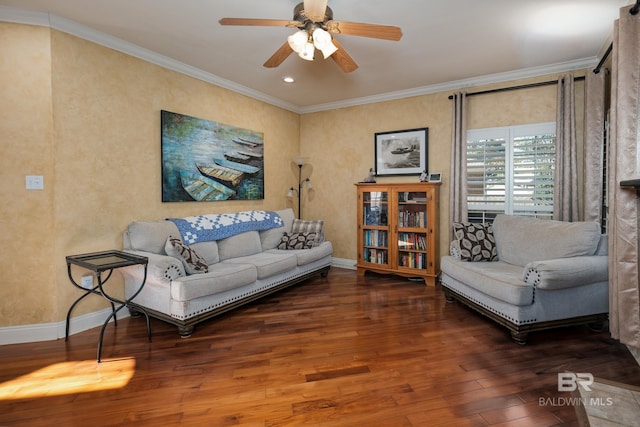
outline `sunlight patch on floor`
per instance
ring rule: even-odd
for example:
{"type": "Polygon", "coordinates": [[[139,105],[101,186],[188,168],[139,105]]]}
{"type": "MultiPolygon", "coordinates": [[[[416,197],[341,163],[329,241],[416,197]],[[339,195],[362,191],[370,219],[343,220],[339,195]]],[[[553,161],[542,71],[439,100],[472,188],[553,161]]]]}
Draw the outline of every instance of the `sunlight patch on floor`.
{"type": "Polygon", "coordinates": [[[121,388],[126,386],[135,373],[135,358],[128,359],[117,359],[111,360],[103,359],[102,363],[98,363],[94,360],[62,362],[53,364],[15,379],[0,384],[0,400],[11,400],[71,394],[121,388]]]}

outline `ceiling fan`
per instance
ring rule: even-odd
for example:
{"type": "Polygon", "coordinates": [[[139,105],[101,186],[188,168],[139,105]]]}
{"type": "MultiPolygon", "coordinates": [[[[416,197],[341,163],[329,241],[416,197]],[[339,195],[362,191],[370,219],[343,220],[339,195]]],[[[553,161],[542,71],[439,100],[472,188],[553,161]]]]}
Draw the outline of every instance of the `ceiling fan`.
{"type": "Polygon", "coordinates": [[[313,60],[316,49],[321,51],[325,59],[330,56],[345,73],[352,72],[359,67],[332,34],[341,34],[397,41],[403,36],[400,27],[364,23],[333,20],[333,11],[327,4],[327,0],[305,0],[294,7],[293,20],[254,19],[250,18],[223,18],[218,21],[222,25],[249,26],[282,26],[294,28],[298,28],[299,31],[292,35],[287,40],[263,65],[269,68],[278,67],[291,53],[296,52],[302,59],[313,60]]]}

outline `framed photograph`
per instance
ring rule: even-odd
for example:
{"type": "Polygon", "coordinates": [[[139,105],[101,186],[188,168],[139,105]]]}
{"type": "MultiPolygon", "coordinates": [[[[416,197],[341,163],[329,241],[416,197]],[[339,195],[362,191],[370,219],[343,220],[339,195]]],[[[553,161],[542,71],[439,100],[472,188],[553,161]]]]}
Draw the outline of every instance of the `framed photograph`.
{"type": "Polygon", "coordinates": [[[428,178],[428,182],[441,182],[442,180],[442,174],[439,172],[432,172],[434,173],[429,173],[428,178]]]}
{"type": "Polygon", "coordinates": [[[419,175],[427,171],[428,165],[428,128],[418,128],[414,129],[375,133],[375,172],[377,176],[392,175],[419,175]]]}

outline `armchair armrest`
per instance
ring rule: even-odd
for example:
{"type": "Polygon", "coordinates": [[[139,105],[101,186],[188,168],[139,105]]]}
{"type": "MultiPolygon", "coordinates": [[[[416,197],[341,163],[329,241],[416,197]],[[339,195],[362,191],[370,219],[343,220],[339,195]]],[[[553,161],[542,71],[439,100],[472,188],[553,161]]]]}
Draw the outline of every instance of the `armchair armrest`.
{"type": "MultiPolygon", "coordinates": [[[[168,283],[172,280],[186,275],[182,262],[170,256],[157,254],[143,251],[131,250],[125,250],[125,252],[147,257],[148,258],[147,277],[147,283],[152,282],[168,283]]],[[[142,279],[142,268],[123,268],[121,270],[126,280],[128,276],[138,281],[142,279]]]]}
{"type": "Polygon", "coordinates": [[[531,262],[525,266],[522,277],[523,281],[536,288],[550,290],[562,289],[580,286],[594,283],[603,282],[608,280],[608,257],[604,256],[579,256],[573,257],[531,262]]]}

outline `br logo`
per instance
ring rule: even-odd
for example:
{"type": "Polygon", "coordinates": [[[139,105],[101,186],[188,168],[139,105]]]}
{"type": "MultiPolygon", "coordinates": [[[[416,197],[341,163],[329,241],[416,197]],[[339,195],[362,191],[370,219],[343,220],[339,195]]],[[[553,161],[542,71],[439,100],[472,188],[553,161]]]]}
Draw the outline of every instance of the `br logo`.
{"type": "Polygon", "coordinates": [[[593,375],[589,373],[577,373],[566,372],[562,373],[558,373],[558,391],[575,391],[579,386],[585,391],[591,391],[590,387],[594,381],[593,375]]]}

